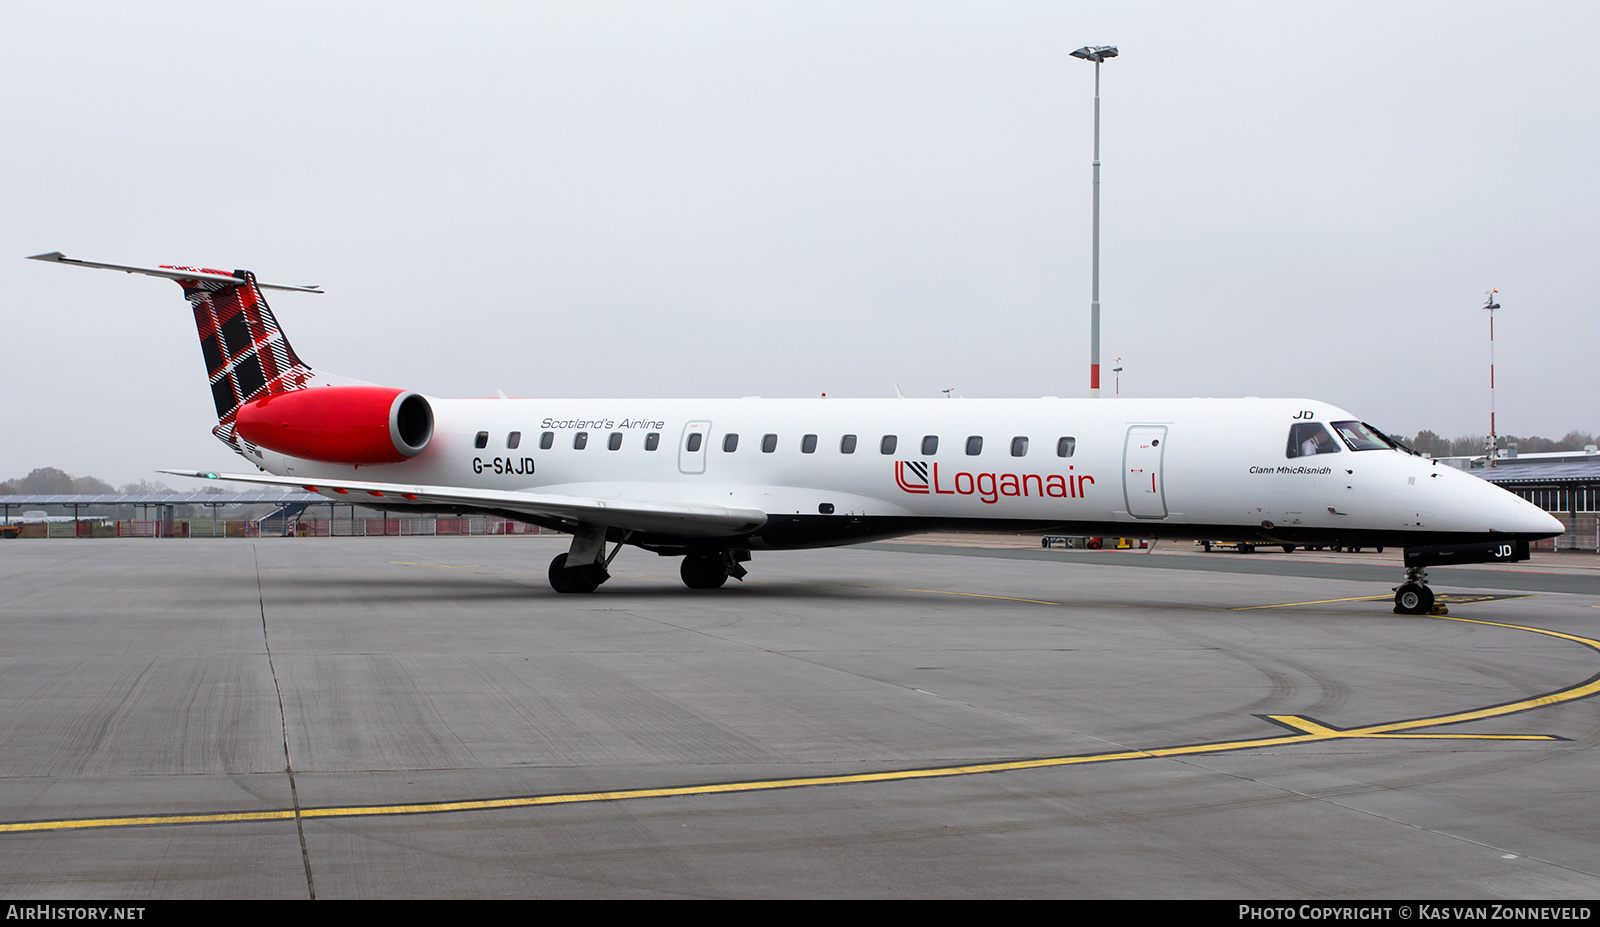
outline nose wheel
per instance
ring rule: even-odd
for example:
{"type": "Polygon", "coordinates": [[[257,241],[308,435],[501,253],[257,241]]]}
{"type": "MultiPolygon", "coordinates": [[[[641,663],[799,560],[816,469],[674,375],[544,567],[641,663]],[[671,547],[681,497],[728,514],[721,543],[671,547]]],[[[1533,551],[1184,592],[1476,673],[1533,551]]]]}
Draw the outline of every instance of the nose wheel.
{"type": "Polygon", "coordinates": [[[1407,582],[1396,589],[1394,610],[1397,614],[1414,615],[1429,614],[1432,610],[1435,598],[1431,589],[1426,584],[1407,582]]]}
{"type": "Polygon", "coordinates": [[[1432,613],[1435,601],[1435,595],[1426,583],[1426,571],[1419,567],[1407,567],[1405,583],[1395,588],[1394,613],[1408,615],[1422,615],[1432,613]]]}

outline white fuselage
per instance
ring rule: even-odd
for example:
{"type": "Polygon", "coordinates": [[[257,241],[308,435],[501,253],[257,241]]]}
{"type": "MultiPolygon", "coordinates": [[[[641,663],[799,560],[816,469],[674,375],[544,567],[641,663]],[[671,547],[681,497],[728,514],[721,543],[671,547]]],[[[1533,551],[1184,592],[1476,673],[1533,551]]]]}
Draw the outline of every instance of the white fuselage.
{"type": "Polygon", "coordinates": [[[1166,537],[1253,538],[1296,543],[1432,544],[1559,534],[1561,525],[1535,506],[1474,477],[1394,449],[1354,450],[1347,444],[1310,456],[1290,456],[1290,428],[1297,423],[1356,421],[1356,417],[1328,404],[1302,399],[775,400],[529,399],[430,400],[436,424],[426,451],[401,463],[355,467],[288,458],[268,451],[252,461],[275,474],[304,479],[345,479],[563,494],[593,499],[717,505],[766,513],[769,525],[749,539],[754,547],[801,547],[959,525],[1166,537]],[[831,520],[854,522],[854,530],[830,530],[831,520]]]}

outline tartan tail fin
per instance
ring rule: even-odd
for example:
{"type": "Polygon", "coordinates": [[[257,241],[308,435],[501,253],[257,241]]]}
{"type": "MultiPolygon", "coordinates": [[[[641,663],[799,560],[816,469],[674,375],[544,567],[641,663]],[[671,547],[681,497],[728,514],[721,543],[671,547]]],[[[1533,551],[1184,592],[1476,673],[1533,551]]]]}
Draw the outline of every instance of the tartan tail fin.
{"type": "Polygon", "coordinates": [[[236,444],[233,432],[235,418],[241,406],[255,399],[306,388],[315,379],[315,372],[298,357],[270,308],[254,275],[247,271],[224,272],[206,269],[164,266],[160,269],[177,272],[192,271],[206,275],[189,278],[175,276],[192,308],[218,421],[214,433],[227,444],[236,444]]]}

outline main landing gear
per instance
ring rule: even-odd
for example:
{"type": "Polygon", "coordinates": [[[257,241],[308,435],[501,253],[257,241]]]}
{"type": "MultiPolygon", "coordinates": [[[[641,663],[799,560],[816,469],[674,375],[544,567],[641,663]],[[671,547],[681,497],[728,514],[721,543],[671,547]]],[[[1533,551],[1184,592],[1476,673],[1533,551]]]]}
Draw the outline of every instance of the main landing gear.
{"type": "Polygon", "coordinates": [[[554,558],[550,564],[548,574],[550,585],[558,593],[591,593],[610,578],[605,565],[597,562],[573,567],[567,567],[568,554],[564,553],[554,558]]]}
{"type": "Polygon", "coordinates": [[[548,577],[552,589],[558,593],[591,593],[610,578],[608,567],[632,532],[624,532],[609,556],[605,556],[606,528],[581,524],[574,534],[570,551],[554,558],[549,566],[548,577]]]}
{"type": "Polygon", "coordinates": [[[705,553],[694,553],[686,555],[680,567],[680,575],[685,585],[691,589],[714,589],[722,587],[730,576],[741,580],[749,572],[742,566],[742,562],[749,559],[748,551],[720,551],[705,553]]]}
{"type": "MultiPolygon", "coordinates": [[[[591,593],[611,578],[607,568],[633,533],[625,532],[606,556],[606,530],[600,527],[580,525],[574,533],[571,547],[568,552],[556,556],[549,565],[548,576],[551,587],[557,593],[591,593]]],[[[689,589],[716,589],[724,585],[729,578],[741,579],[749,572],[741,565],[750,559],[749,550],[713,550],[688,553],[684,558],[679,572],[683,581],[689,589]]]]}

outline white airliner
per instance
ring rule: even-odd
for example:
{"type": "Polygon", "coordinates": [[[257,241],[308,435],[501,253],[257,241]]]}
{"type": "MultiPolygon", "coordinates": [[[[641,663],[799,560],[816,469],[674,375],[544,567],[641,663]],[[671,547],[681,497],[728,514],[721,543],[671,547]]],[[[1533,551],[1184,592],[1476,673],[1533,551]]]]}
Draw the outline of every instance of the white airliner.
{"type": "Polygon", "coordinates": [[[54,252],[33,259],[175,279],[192,305],[218,419],[214,434],[262,472],[255,474],[167,471],[195,477],[294,486],[387,511],[497,514],[573,534],[571,548],[551,563],[548,577],[556,592],[591,592],[608,579],[607,566],[625,544],[683,559],[680,576],[691,588],[715,588],[743,574],[752,551],[833,546],[939,529],[1031,531],[1043,533],[1405,548],[1406,579],[1396,590],[1396,611],[1421,615],[1434,605],[1424,569],[1429,564],[1527,560],[1529,541],[1562,534],[1562,523],[1537,507],[1487,482],[1408,452],[1356,416],[1326,403],[1302,399],[884,400],[443,399],[316,372],[295,354],[262,295],[263,288],[319,293],[315,287],[260,284],[249,271],[133,267],[74,260],[54,252]]]}

